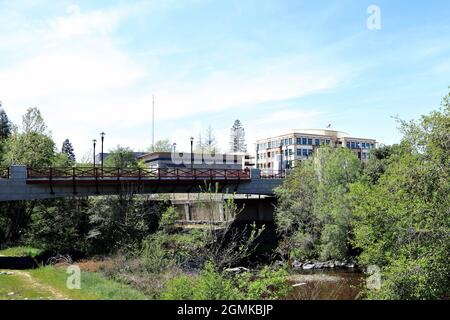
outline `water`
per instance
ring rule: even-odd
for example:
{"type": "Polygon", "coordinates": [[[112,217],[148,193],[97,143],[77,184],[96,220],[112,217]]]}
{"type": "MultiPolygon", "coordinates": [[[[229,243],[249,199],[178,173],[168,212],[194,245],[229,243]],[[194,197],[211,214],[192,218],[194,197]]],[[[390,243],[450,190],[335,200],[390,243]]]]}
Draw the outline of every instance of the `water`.
{"type": "Polygon", "coordinates": [[[295,285],[292,291],[287,298],[291,300],[347,300],[362,299],[362,292],[365,282],[363,273],[358,271],[338,271],[314,270],[312,271],[303,271],[289,276],[289,281],[291,285],[295,285]]]}

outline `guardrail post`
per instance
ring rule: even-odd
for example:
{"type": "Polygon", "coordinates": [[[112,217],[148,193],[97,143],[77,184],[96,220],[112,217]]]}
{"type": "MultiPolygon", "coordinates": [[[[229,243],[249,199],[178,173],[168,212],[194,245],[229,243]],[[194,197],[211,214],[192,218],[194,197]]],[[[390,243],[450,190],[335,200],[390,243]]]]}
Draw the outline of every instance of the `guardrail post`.
{"type": "Polygon", "coordinates": [[[72,176],[73,190],[73,194],[77,194],[76,187],[76,179],[75,170],[76,170],[74,166],[72,169],[72,176]]]}
{"type": "Polygon", "coordinates": [[[261,179],[261,170],[259,169],[251,169],[250,172],[250,176],[251,180],[261,179]]]}
{"type": "Polygon", "coordinates": [[[54,195],[53,184],[52,182],[53,178],[53,168],[50,168],[49,174],[49,178],[50,194],[53,195],[54,195]]]}
{"type": "Polygon", "coordinates": [[[99,194],[98,178],[98,168],[95,167],[94,170],[95,181],[96,183],[95,182],[96,190],[96,194],[99,194]]]}

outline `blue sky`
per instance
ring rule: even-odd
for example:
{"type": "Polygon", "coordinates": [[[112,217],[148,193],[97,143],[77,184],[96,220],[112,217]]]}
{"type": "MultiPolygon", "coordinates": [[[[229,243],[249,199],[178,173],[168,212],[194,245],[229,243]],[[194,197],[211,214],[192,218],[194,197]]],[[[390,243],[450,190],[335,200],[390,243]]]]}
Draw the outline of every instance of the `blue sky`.
{"type": "Polygon", "coordinates": [[[28,106],[35,106],[41,109],[58,147],[66,137],[73,141],[78,158],[90,150],[91,141],[102,131],[106,131],[106,149],[119,145],[145,150],[151,144],[151,106],[153,93],[156,101],[156,139],[167,138],[177,143],[179,149],[188,149],[189,137],[212,124],[221,148],[226,149],[231,125],[239,118],[245,126],[248,144],[251,148],[255,139],[285,132],[295,128],[323,128],[330,123],[333,129],[345,131],[353,136],[374,138],[383,143],[397,143],[399,137],[393,115],[410,120],[437,108],[450,83],[450,2],[446,1],[278,1],[225,1],[189,0],[169,1],[52,1],[48,0],[0,1],[0,99],[9,117],[17,124],[28,106]],[[377,5],[381,11],[381,30],[369,30],[366,25],[368,5],[377,5]]]}

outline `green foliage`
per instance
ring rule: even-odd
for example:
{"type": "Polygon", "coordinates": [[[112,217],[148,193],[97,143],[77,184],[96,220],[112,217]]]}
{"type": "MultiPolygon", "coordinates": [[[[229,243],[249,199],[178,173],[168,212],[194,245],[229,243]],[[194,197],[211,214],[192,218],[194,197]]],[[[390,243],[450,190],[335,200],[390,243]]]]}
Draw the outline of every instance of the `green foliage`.
{"type": "Polygon", "coordinates": [[[175,265],[174,252],[170,249],[165,246],[165,238],[163,233],[157,233],[153,235],[148,237],[142,242],[142,246],[140,258],[142,262],[143,267],[146,272],[153,273],[160,273],[165,269],[175,265]]]}
{"type": "Polygon", "coordinates": [[[31,217],[35,202],[25,201],[11,201],[7,202],[0,202],[0,245],[15,245],[19,241],[21,237],[30,225],[31,217]]]}
{"type": "Polygon", "coordinates": [[[69,139],[65,139],[62,146],[61,153],[65,155],[66,155],[67,158],[74,163],[75,162],[75,158],[74,149],[69,139]]]}
{"type": "Polygon", "coordinates": [[[34,258],[40,255],[43,251],[44,250],[36,248],[29,246],[14,246],[16,247],[11,247],[6,249],[0,250],[0,256],[19,257],[30,257],[34,258]]]}
{"type": "Polygon", "coordinates": [[[220,273],[219,273],[214,264],[208,262],[197,278],[186,276],[182,276],[169,281],[165,289],[162,293],[161,298],[165,300],[169,299],[172,300],[229,300],[240,299],[241,295],[238,289],[234,286],[232,281],[220,273]]]}
{"type": "Polygon", "coordinates": [[[160,204],[140,196],[136,196],[132,194],[123,193],[117,196],[112,196],[98,197],[92,200],[89,212],[91,227],[88,237],[91,248],[97,253],[106,253],[129,247],[141,242],[148,234],[155,231],[158,227],[161,212],[167,204],[163,203],[160,204]]]}
{"type": "Polygon", "coordinates": [[[68,276],[66,268],[62,268],[50,266],[47,266],[29,271],[32,277],[36,279],[41,283],[54,288],[59,292],[70,299],[79,300],[142,300],[147,299],[146,295],[138,291],[127,284],[121,283],[107,278],[101,274],[95,272],[81,271],[81,288],[76,290],[67,289],[67,278],[68,276]]]}
{"type": "Polygon", "coordinates": [[[283,237],[279,247],[280,253],[299,259],[311,258],[332,259],[342,259],[348,256],[350,248],[349,239],[352,233],[351,228],[352,212],[347,198],[350,184],[358,179],[360,174],[360,162],[352,152],[345,148],[334,148],[323,146],[318,151],[317,157],[312,161],[299,162],[285,181],[283,185],[275,190],[278,200],[275,217],[278,231],[283,237]]]}
{"type": "Polygon", "coordinates": [[[248,300],[265,299],[275,299],[285,297],[289,291],[289,286],[287,282],[287,274],[285,270],[274,271],[267,267],[263,268],[258,275],[253,276],[248,272],[234,276],[227,275],[219,271],[212,262],[208,262],[198,276],[191,276],[183,275],[169,281],[161,295],[161,299],[178,300],[231,300],[244,299],[248,300]]]}
{"type": "Polygon", "coordinates": [[[8,166],[13,165],[26,165],[30,167],[44,167],[51,166],[54,155],[54,148],[55,146],[53,140],[48,136],[36,132],[22,133],[15,132],[6,140],[5,145],[4,164],[8,166]]]}
{"type": "Polygon", "coordinates": [[[28,108],[26,112],[22,117],[22,129],[23,133],[27,134],[30,133],[35,133],[43,135],[47,135],[47,126],[46,126],[40,111],[38,108],[28,108]]]}
{"type": "Polygon", "coordinates": [[[10,137],[4,142],[4,148],[3,163],[8,166],[13,165],[26,165],[32,167],[44,167],[52,165],[55,153],[55,145],[50,135],[46,130],[46,126],[38,108],[29,108],[23,117],[22,126],[22,131],[19,131],[16,127],[10,137]]]}
{"type": "Polygon", "coordinates": [[[2,104],[0,100],[0,142],[5,139],[9,137],[11,133],[12,129],[12,125],[6,113],[2,107],[2,104]]]}
{"type": "Polygon", "coordinates": [[[75,164],[75,162],[70,159],[65,153],[58,153],[53,156],[53,157],[51,165],[54,167],[65,167],[65,168],[74,166],[75,164]]]}
{"type": "Polygon", "coordinates": [[[270,266],[265,266],[256,276],[252,276],[251,273],[247,272],[237,275],[238,286],[243,295],[242,299],[253,300],[265,299],[272,300],[281,299],[287,296],[291,289],[291,288],[287,280],[288,272],[284,269],[273,270],[270,266]]]}
{"type": "Polygon", "coordinates": [[[148,152],[171,152],[172,148],[172,144],[171,144],[169,139],[162,139],[164,140],[159,140],[155,142],[154,146],[152,145],[148,148],[148,152]]]}
{"type": "Polygon", "coordinates": [[[447,97],[441,110],[433,112],[419,121],[401,122],[401,130],[404,134],[400,151],[391,156],[385,171],[374,184],[360,182],[353,185],[351,191],[354,206],[355,222],[355,245],[361,249],[360,262],[367,265],[375,264],[381,267],[383,272],[382,290],[369,292],[369,297],[393,299],[429,299],[444,298],[449,295],[450,281],[450,264],[448,259],[450,251],[450,184],[449,167],[450,127],[449,104],[447,97]]]}
{"type": "Polygon", "coordinates": [[[169,206],[164,212],[161,217],[160,222],[160,226],[164,231],[169,232],[173,231],[175,228],[175,223],[179,218],[178,212],[176,210],[174,206],[169,206]]]}
{"type": "Polygon", "coordinates": [[[400,152],[402,147],[399,145],[394,145],[392,146],[382,146],[376,149],[373,149],[370,154],[370,158],[364,165],[364,174],[368,177],[370,182],[373,184],[377,182],[381,175],[383,175],[386,170],[392,156],[400,152]]]}
{"type": "Polygon", "coordinates": [[[128,168],[138,168],[139,164],[134,153],[130,148],[126,147],[117,146],[116,149],[110,151],[109,156],[105,159],[104,164],[105,167],[128,168]]]}
{"type": "Polygon", "coordinates": [[[89,201],[85,199],[52,199],[50,200],[40,200],[35,203],[32,210],[30,228],[25,232],[24,239],[25,242],[39,247],[46,251],[56,254],[57,253],[61,254],[86,252],[87,248],[86,238],[89,231],[89,218],[88,213],[89,201]]]}

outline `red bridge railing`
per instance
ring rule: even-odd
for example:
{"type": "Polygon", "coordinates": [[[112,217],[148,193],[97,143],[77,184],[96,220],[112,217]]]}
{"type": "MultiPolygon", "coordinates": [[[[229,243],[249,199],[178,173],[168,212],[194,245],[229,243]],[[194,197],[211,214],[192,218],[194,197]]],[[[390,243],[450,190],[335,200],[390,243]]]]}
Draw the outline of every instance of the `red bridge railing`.
{"type": "Polygon", "coordinates": [[[54,180],[87,180],[91,179],[100,180],[149,180],[153,179],[164,180],[203,180],[207,179],[214,180],[250,180],[250,170],[222,169],[201,169],[179,168],[102,168],[75,167],[71,168],[27,168],[27,180],[45,180],[49,179],[54,180]]]}

